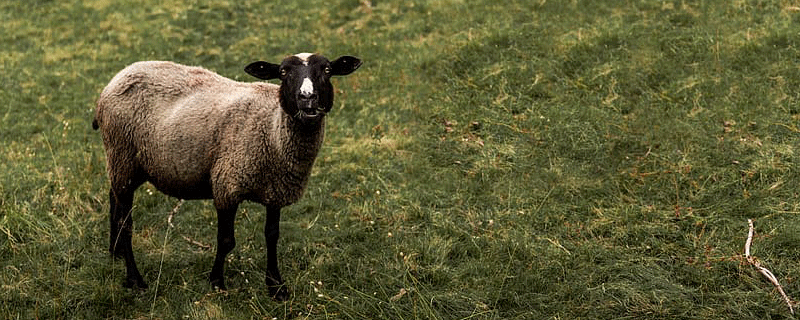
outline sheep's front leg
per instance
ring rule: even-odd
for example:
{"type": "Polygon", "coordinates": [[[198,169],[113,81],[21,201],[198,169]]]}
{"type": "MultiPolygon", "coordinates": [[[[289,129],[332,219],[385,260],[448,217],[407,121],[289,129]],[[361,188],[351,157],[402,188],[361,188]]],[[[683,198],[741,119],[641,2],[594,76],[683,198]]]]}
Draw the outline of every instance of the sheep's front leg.
{"type": "Polygon", "coordinates": [[[238,206],[235,205],[228,208],[217,208],[218,221],[217,250],[215,260],[209,279],[212,285],[222,290],[226,290],[224,278],[224,266],[227,254],[235,248],[234,223],[236,211],[238,206]]]}
{"type": "Polygon", "coordinates": [[[267,266],[266,283],[269,289],[271,296],[276,300],[283,301],[287,299],[289,294],[280,275],[277,262],[277,244],[279,236],[280,207],[272,206],[267,206],[265,229],[265,234],[267,250],[267,266]]]}

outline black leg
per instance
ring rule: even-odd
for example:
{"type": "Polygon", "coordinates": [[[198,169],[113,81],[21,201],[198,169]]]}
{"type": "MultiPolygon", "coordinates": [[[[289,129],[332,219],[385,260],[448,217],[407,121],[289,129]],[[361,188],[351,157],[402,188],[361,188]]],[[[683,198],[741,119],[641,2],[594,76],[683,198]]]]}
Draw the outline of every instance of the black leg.
{"type": "Polygon", "coordinates": [[[110,197],[111,199],[111,240],[110,249],[114,255],[122,255],[125,260],[127,277],[123,285],[128,288],[138,288],[145,289],[148,287],[140,274],[135,262],[131,243],[133,223],[132,222],[131,212],[133,199],[133,191],[129,188],[124,192],[117,192],[112,189],[110,197]]]}
{"type": "Polygon", "coordinates": [[[276,207],[268,206],[266,214],[265,233],[267,252],[267,269],[266,282],[271,294],[275,300],[283,301],[287,299],[289,294],[280,275],[277,263],[277,244],[279,236],[280,207],[276,207]]]}
{"type": "Polygon", "coordinates": [[[232,208],[217,208],[218,221],[217,250],[216,256],[209,279],[212,285],[220,289],[225,290],[226,288],[224,280],[224,266],[227,254],[232,251],[235,246],[234,224],[237,207],[235,204],[232,208]]]}
{"type": "Polygon", "coordinates": [[[121,219],[116,216],[117,212],[117,198],[112,189],[109,193],[110,213],[109,211],[110,239],[109,252],[116,258],[120,258],[124,257],[124,253],[122,249],[122,246],[118,246],[120,237],[121,223],[121,219]]]}

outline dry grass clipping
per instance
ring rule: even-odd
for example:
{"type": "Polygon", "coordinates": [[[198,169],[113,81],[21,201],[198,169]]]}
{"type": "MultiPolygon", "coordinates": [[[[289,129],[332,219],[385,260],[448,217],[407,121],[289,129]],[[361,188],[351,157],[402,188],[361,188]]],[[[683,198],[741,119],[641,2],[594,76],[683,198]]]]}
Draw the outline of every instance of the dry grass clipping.
{"type": "Polygon", "coordinates": [[[749,229],[748,236],[745,245],[745,255],[747,262],[757,269],[761,273],[775,286],[783,298],[789,308],[790,312],[794,315],[793,305],[792,300],[787,296],[778,280],[771,271],[762,266],[760,262],[754,257],[750,255],[750,247],[752,243],[752,239],[754,234],[754,225],[752,219],[748,219],[749,229]]]}

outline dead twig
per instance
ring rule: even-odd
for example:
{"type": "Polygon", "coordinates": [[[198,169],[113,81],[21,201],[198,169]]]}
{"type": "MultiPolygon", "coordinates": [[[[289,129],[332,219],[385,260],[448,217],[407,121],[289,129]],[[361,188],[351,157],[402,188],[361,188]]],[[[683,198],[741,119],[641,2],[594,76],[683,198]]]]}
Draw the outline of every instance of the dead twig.
{"type": "Polygon", "coordinates": [[[171,228],[174,228],[174,226],[172,222],[174,216],[177,212],[179,208],[180,208],[184,201],[183,199],[180,199],[178,203],[176,203],[176,204],[171,211],[168,217],[168,223],[171,228]]]}
{"type": "MultiPolygon", "coordinates": [[[[184,202],[182,198],[176,204],[171,211],[168,217],[168,222],[169,228],[168,230],[175,227],[173,223],[173,218],[180,208],[184,202]]],[[[208,250],[212,249],[211,245],[203,243],[186,236],[182,236],[183,239],[189,243],[203,249],[208,250]]]]}
{"type": "Polygon", "coordinates": [[[398,300],[408,293],[408,292],[405,288],[401,288],[398,294],[395,295],[390,298],[390,302],[394,302],[398,300]]]}
{"type": "Polygon", "coordinates": [[[754,225],[752,219],[748,219],[749,229],[748,236],[745,245],[745,254],[746,260],[770,281],[777,289],[788,306],[791,313],[794,314],[792,300],[787,296],[778,280],[771,271],[762,266],[760,262],[754,257],[750,255],[750,247],[752,243],[752,239],[754,234],[754,225]]]}
{"type": "Polygon", "coordinates": [[[188,241],[187,242],[203,249],[209,250],[212,249],[212,246],[190,238],[186,236],[182,236],[184,240],[188,241]]]}

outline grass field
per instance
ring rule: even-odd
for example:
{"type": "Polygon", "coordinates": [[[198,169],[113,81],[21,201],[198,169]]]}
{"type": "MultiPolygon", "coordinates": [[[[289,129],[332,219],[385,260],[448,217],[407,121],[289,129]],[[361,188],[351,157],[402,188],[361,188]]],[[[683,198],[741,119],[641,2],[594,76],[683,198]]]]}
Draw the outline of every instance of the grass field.
{"type": "Polygon", "coordinates": [[[776,276],[789,296],[800,300],[800,30],[800,5],[792,1],[743,0],[725,1],[574,0],[570,1],[404,1],[306,0],[280,4],[270,1],[0,1],[0,250],[0,319],[771,319],[794,318],[775,288],[742,257],[750,217],[756,221],[752,252],[776,276]],[[250,203],[239,208],[236,246],[227,266],[228,292],[213,291],[207,281],[214,256],[216,217],[209,201],[190,201],[180,206],[171,227],[166,218],[177,202],[145,184],[136,194],[134,244],[138,265],[151,289],[136,292],[121,287],[125,272],[122,261],[113,261],[108,254],[108,183],[100,134],[91,129],[95,98],[115,73],[136,60],[170,60],[208,68],[236,80],[255,81],[242,70],[252,60],[278,61],[286,55],[306,51],[361,57],[365,64],[355,74],[335,80],[338,98],[328,120],[327,137],[303,200],[283,210],[278,263],[293,295],[288,302],[272,302],[264,285],[264,208],[250,203]]]}

